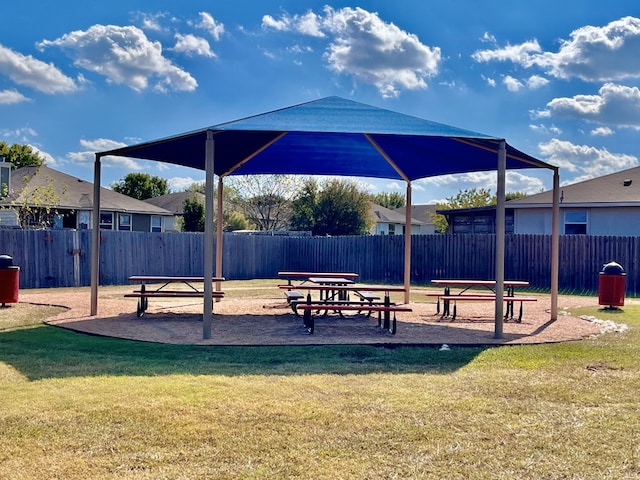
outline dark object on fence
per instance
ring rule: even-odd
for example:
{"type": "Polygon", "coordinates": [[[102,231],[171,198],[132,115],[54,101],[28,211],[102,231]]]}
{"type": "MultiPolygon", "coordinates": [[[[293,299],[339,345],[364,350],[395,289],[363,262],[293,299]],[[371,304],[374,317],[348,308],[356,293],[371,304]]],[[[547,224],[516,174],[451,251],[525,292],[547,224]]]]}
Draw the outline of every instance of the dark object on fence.
{"type": "Polygon", "coordinates": [[[611,309],[624,305],[624,301],[626,281],[626,274],[622,266],[616,262],[611,262],[604,265],[599,275],[599,305],[605,305],[611,309]]]}
{"type": "Polygon", "coordinates": [[[19,294],[19,275],[20,267],[13,265],[13,258],[8,255],[4,254],[0,256],[0,302],[4,308],[7,303],[17,303],[19,294]]]}

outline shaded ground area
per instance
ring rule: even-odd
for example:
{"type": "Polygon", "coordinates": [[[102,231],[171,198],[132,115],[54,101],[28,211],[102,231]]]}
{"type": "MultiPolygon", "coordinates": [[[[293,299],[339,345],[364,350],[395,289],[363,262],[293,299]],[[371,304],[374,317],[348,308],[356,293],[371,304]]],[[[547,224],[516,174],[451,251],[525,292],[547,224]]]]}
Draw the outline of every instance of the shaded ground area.
{"type": "Polygon", "coordinates": [[[122,295],[132,289],[125,287],[100,288],[98,317],[90,317],[90,289],[58,289],[21,292],[19,301],[64,306],[69,309],[47,320],[48,324],[90,334],[161,343],[211,345],[321,345],[325,344],[414,345],[487,345],[544,343],[578,340],[599,334],[602,329],[600,324],[565,314],[564,308],[580,306],[597,306],[597,298],[561,296],[559,304],[560,314],[556,321],[550,321],[550,300],[548,295],[540,295],[538,301],[525,306],[522,322],[504,321],[502,339],[494,339],[493,303],[462,303],[458,309],[459,318],[454,321],[437,316],[435,302],[425,297],[425,301],[410,303],[414,312],[397,314],[397,333],[393,335],[378,328],[377,316],[345,315],[342,319],[338,315],[316,316],[315,334],[309,335],[302,326],[302,319],[293,314],[281,297],[271,297],[246,299],[226,298],[215,304],[211,339],[203,341],[202,304],[200,299],[150,299],[148,312],[141,318],[136,318],[136,299],[124,299],[122,295]]]}

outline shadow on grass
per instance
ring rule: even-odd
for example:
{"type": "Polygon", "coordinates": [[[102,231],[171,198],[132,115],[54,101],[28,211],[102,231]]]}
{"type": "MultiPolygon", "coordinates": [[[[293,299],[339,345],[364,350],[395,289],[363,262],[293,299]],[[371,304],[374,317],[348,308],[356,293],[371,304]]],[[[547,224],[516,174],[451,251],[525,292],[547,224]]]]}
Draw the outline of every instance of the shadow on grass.
{"type": "Polygon", "coordinates": [[[388,347],[356,345],[306,346],[205,346],[157,344],[85,335],[49,326],[40,326],[0,333],[0,361],[13,367],[30,380],[84,376],[118,375],[141,376],[182,374],[201,375],[280,375],[325,374],[412,373],[450,373],[467,364],[486,348],[479,347],[452,348],[446,351],[431,347],[400,346],[388,347]]]}

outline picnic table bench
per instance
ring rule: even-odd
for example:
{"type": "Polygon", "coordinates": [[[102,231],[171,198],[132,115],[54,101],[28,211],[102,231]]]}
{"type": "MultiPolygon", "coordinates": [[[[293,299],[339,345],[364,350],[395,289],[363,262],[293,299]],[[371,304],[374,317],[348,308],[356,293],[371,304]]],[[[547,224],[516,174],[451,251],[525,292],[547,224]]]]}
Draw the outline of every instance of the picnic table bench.
{"type": "MultiPolygon", "coordinates": [[[[449,317],[454,321],[457,315],[457,301],[464,301],[476,302],[487,301],[495,302],[496,298],[495,287],[496,283],[494,280],[450,279],[438,279],[430,281],[432,284],[439,285],[444,287],[444,293],[432,292],[427,292],[426,296],[433,296],[437,297],[436,315],[440,313],[440,301],[443,301],[443,309],[442,318],[449,317]],[[471,288],[483,288],[489,290],[485,292],[470,291],[471,288]],[[458,293],[451,293],[451,287],[457,287],[461,289],[458,293]],[[453,314],[451,314],[450,303],[453,302],[453,314]]],[[[505,319],[514,319],[518,322],[521,322],[523,314],[523,303],[537,301],[537,297],[523,296],[515,295],[515,287],[521,287],[528,286],[530,282],[518,280],[505,280],[503,284],[507,294],[503,296],[503,301],[507,302],[506,305],[505,319]],[[515,301],[520,303],[519,313],[517,319],[514,314],[514,305],[515,301]]]]}
{"type": "Polygon", "coordinates": [[[323,283],[290,284],[278,285],[279,289],[284,289],[287,300],[295,314],[299,316],[298,309],[303,311],[303,324],[309,333],[313,333],[314,325],[313,310],[324,311],[325,317],[330,310],[341,315],[346,311],[353,311],[358,312],[367,311],[369,316],[374,312],[378,312],[378,325],[392,333],[396,332],[396,321],[395,312],[401,312],[412,311],[409,307],[396,305],[389,300],[389,292],[405,292],[404,287],[396,286],[372,285],[356,285],[351,283],[345,284],[338,279],[338,285],[323,283]],[[345,294],[352,293],[360,300],[350,300],[344,295],[328,297],[327,293],[337,291],[345,294]],[[311,291],[315,291],[326,294],[318,300],[311,300],[311,291]],[[381,293],[384,293],[384,300],[379,302],[381,293]],[[297,290],[307,290],[306,296],[297,290]],[[393,319],[390,317],[393,312],[393,319]]]}
{"type": "MultiPolygon", "coordinates": [[[[131,293],[126,293],[123,297],[130,298],[138,298],[138,303],[136,313],[137,317],[142,317],[148,306],[148,298],[152,297],[157,298],[204,298],[204,289],[193,285],[199,283],[204,283],[204,278],[199,276],[159,276],[135,275],[128,278],[129,281],[135,283],[141,283],[140,288],[135,290],[131,293]],[[181,285],[188,287],[186,288],[166,288],[170,286],[181,285]],[[156,286],[150,288],[152,284],[156,286]]],[[[212,290],[212,300],[219,299],[224,297],[224,292],[212,290]]],[[[213,277],[212,282],[220,282],[226,279],[223,277],[213,277]]]]}

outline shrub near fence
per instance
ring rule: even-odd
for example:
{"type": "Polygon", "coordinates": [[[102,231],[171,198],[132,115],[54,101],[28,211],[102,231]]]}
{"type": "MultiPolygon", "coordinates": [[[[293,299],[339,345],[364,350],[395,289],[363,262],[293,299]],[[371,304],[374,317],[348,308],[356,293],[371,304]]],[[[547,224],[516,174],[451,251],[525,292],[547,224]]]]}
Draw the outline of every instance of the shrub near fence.
{"type": "MultiPolygon", "coordinates": [[[[404,236],[295,237],[225,234],[223,240],[223,275],[229,279],[275,278],[279,270],[332,271],[351,271],[359,273],[362,282],[399,284],[403,282],[404,236]]],[[[198,233],[157,233],[101,231],[100,256],[100,283],[104,285],[127,284],[129,275],[203,275],[204,234],[198,233]]],[[[90,282],[91,254],[91,231],[0,229],[0,253],[9,254],[20,268],[20,288],[87,286],[90,282]]],[[[576,236],[560,236],[559,288],[563,291],[592,293],[598,291],[598,276],[603,264],[616,260],[627,272],[627,296],[640,296],[640,237],[602,237],[576,236]]],[[[412,235],[411,282],[416,285],[426,285],[433,278],[461,278],[490,279],[495,276],[494,263],[495,235],[412,235]]],[[[505,274],[506,278],[528,280],[533,288],[544,290],[550,289],[551,237],[546,235],[507,235],[505,246],[505,274]]]]}

